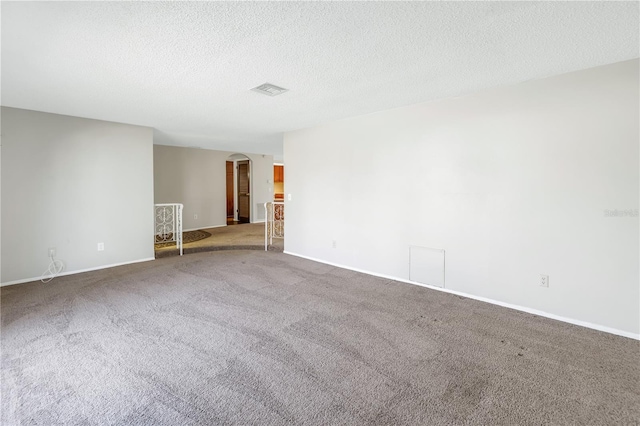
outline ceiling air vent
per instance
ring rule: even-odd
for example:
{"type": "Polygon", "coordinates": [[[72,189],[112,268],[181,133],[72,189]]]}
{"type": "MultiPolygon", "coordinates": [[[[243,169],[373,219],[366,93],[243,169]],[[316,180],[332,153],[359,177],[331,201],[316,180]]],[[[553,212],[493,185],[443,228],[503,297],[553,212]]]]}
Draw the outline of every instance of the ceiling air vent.
{"type": "Polygon", "coordinates": [[[252,89],[250,90],[270,96],[276,96],[288,91],[289,90],[269,83],[265,83],[252,89]]]}

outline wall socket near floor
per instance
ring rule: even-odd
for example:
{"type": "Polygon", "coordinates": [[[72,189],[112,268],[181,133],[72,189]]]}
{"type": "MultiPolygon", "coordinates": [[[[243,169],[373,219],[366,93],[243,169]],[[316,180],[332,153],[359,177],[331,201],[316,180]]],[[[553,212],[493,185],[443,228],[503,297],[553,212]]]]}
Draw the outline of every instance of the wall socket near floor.
{"type": "Polygon", "coordinates": [[[56,256],[56,248],[54,247],[48,249],[48,256],[52,258],[56,256]]]}
{"type": "Polygon", "coordinates": [[[97,242],[97,250],[100,251],[104,251],[104,244],[103,242],[99,242],[98,244],[97,242]]]}
{"type": "Polygon", "coordinates": [[[549,287],[549,276],[547,275],[542,275],[541,273],[540,278],[540,280],[539,285],[542,287],[549,287]]]}
{"type": "Polygon", "coordinates": [[[194,214],[194,220],[197,220],[198,219],[198,215],[196,214],[194,214]]]}
{"type": "Polygon", "coordinates": [[[335,249],[337,248],[337,242],[336,240],[332,240],[332,248],[335,249]]]}

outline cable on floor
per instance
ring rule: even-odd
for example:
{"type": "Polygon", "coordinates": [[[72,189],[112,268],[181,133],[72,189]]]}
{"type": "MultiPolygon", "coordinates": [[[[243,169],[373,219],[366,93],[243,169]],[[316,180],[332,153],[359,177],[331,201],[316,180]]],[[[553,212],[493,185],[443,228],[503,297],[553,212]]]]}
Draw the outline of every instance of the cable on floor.
{"type": "Polygon", "coordinates": [[[47,270],[43,273],[41,278],[41,282],[46,283],[50,282],[52,280],[57,276],[58,276],[63,269],[65,265],[59,260],[55,260],[53,256],[49,256],[51,261],[49,265],[47,270]]]}

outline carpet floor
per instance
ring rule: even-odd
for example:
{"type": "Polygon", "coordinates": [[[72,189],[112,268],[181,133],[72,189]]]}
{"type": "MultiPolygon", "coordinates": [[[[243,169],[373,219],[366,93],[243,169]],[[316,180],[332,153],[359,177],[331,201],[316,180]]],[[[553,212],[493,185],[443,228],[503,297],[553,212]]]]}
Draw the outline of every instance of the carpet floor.
{"type": "Polygon", "coordinates": [[[640,342],[432,290],[353,272],[275,252],[245,251],[217,251],[170,258],[58,278],[46,285],[39,282],[1,288],[2,425],[286,425],[518,425],[637,424],[640,420],[640,342]]]}
{"type": "MultiPolygon", "coordinates": [[[[197,253],[205,251],[230,250],[264,250],[265,236],[265,227],[264,223],[255,223],[251,224],[243,224],[214,228],[207,228],[201,231],[209,233],[209,237],[196,241],[183,243],[183,252],[186,254],[197,253]]],[[[155,258],[159,258],[171,256],[177,256],[179,253],[174,243],[166,246],[155,245],[155,258]]],[[[278,251],[283,251],[284,243],[283,239],[273,238],[273,244],[269,246],[269,250],[278,251]]]]}
{"type": "MultiPolygon", "coordinates": [[[[209,232],[202,230],[196,230],[192,231],[187,231],[182,233],[183,239],[183,245],[192,243],[203,240],[212,236],[209,232]]],[[[166,235],[156,235],[156,240],[154,246],[155,249],[167,247],[176,247],[176,241],[165,241],[173,238],[173,233],[170,233],[166,235]]]]}

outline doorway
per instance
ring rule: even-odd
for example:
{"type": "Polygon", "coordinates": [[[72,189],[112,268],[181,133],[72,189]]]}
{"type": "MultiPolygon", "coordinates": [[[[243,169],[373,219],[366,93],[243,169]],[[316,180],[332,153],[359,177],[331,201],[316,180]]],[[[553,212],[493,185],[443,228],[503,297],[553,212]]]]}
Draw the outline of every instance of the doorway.
{"type": "Polygon", "coordinates": [[[237,162],[237,185],[238,215],[238,221],[241,223],[250,223],[250,208],[251,204],[250,199],[250,162],[247,160],[237,162]]]}
{"type": "Polygon", "coordinates": [[[234,161],[226,161],[226,213],[227,221],[232,220],[230,221],[235,221],[234,208],[234,161]]]}
{"type": "Polygon", "coordinates": [[[226,203],[227,225],[232,225],[251,222],[251,161],[245,154],[234,154],[229,156],[226,162],[226,203]]]}

